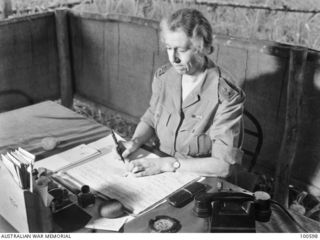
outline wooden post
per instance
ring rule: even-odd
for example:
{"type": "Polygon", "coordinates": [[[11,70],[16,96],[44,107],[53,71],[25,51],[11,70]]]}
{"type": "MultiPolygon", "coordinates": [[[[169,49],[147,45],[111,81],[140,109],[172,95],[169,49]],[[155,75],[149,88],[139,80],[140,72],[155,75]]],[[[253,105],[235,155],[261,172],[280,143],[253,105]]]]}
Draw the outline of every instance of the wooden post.
{"type": "Polygon", "coordinates": [[[56,27],[57,43],[58,52],[59,66],[60,88],[62,105],[63,105],[69,108],[72,107],[73,101],[73,89],[71,69],[71,62],[69,40],[68,23],[67,14],[67,10],[63,9],[60,9],[55,12],[56,27]]]}
{"type": "Polygon", "coordinates": [[[303,82],[308,50],[304,48],[292,48],[290,51],[289,67],[288,72],[287,97],[286,102],[286,112],[284,133],[277,163],[275,183],[274,199],[286,207],[288,207],[288,191],[291,169],[295,157],[299,134],[301,118],[302,99],[303,91],[303,82]]]}

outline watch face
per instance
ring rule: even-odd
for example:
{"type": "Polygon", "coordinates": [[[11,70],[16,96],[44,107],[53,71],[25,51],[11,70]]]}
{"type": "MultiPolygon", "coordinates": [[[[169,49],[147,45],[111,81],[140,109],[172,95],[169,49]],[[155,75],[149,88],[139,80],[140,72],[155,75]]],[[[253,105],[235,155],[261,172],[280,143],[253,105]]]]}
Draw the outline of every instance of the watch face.
{"type": "Polygon", "coordinates": [[[180,162],[179,161],[175,161],[173,164],[173,166],[175,169],[176,171],[180,166],[180,162]]]}

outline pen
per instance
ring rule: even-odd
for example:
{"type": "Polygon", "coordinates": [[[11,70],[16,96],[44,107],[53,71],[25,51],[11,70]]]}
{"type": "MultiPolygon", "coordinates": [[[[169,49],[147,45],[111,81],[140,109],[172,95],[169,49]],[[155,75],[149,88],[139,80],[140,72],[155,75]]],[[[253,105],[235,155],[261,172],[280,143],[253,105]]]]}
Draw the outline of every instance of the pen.
{"type": "Polygon", "coordinates": [[[111,130],[112,137],[114,141],[116,146],[116,150],[122,161],[125,162],[125,160],[122,155],[121,151],[121,147],[119,143],[113,130],[111,130]]]}

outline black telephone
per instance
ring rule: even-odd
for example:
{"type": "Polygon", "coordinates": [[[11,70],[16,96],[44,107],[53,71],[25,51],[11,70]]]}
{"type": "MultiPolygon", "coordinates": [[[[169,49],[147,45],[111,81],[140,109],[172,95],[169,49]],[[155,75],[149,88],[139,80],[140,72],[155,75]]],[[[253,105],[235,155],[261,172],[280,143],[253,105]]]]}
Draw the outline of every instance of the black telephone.
{"type": "Polygon", "coordinates": [[[203,193],[196,196],[193,211],[198,217],[205,218],[210,218],[211,222],[211,232],[255,232],[255,220],[264,222],[269,221],[271,215],[270,202],[265,194],[268,194],[262,192],[252,195],[241,192],[227,191],[225,192],[203,193]]]}

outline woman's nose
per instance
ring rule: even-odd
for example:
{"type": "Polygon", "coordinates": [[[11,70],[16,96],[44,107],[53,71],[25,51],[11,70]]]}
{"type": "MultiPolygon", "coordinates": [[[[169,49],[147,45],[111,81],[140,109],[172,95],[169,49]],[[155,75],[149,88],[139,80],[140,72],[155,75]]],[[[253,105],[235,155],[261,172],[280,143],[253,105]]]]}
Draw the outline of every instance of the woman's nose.
{"type": "Polygon", "coordinates": [[[174,63],[180,63],[181,61],[179,57],[175,56],[174,57],[174,63]]]}
{"type": "Polygon", "coordinates": [[[174,50],[173,55],[173,57],[174,63],[178,63],[177,64],[181,62],[181,61],[178,55],[176,50],[174,50]]]}
{"type": "Polygon", "coordinates": [[[171,62],[172,60],[174,64],[175,63],[177,64],[181,62],[181,60],[178,55],[176,49],[171,49],[168,51],[168,55],[171,62]]]}

